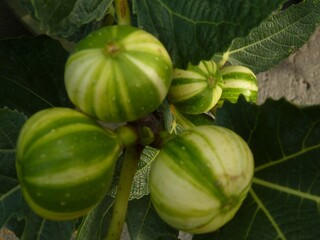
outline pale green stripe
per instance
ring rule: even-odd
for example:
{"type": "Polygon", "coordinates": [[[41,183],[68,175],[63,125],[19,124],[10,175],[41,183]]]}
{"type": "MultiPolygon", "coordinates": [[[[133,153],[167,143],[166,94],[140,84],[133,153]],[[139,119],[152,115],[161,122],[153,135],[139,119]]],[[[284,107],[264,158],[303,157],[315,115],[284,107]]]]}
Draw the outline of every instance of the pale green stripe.
{"type": "Polygon", "coordinates": [[[198,66],[202,71],[208,75],[216,75],[217,71],[217,66],[214,61],[201,61],[199,65],[198,66]]]}
{"type": "Polygon", "coordinates": [[[242,88],[248,90],[258,91],[258,85],[250,81],[237,79],[231,78],[233,79],[228,79],[228,80],[224,82],[223,87],[224,89],[235,88],[242,88]]]}
{"type": "Polygon", "coordinates": [[[72,124],[67,124],[61,127],[59,127],[55,129],[54,128],[49,131],[43,136],[34,141],[24,152],[24,158],[28,159],[28,154],[33,152],[35,150],[33,149],[41,148],[41,146],[46,144],[47,142],[52,141],[56,139],[62,139],[64,135],[68,135],[74,133],[89,131],[96,132],[100,131],[104,131],[95,125],[83,123],[74,123],[72,124]]]}
{"type": "MultiPolygon", "coordinates": [[[[218,179],[217,178],[212,171],[212,170],[208,165],[208,161],[206,157],[204,157],[197,144],[189,140],[184,137],[177,137],[171,142],[162,149],[170,158],[171,161],[181,168],[181,171],[185,171],[191,178],[187,179],[190,181],[192,180],[193,184],[197,186],[202,189],[216,198],[219,198],[221,202],[227,201],[228,197],[224,194],[223,190],[215,185],[218,179]]],[[[198,134],[194,132],[188,134],[196,134],[200,136],[203,140],[208,141],[202,134],[198,134]]],[[[218,156],[215,157],[218,158],[218,156]]]]}
{"type": "Polygon", "coordinates": [[[137,68],[147,76],[154,86],[154,90],[155,88],[157,90],[160,97],[160,100],[164,99],[167,93],[167,88],[164,82],[165,82],[165,80],[161,78],[157,72],[146,63],[143,62],[138,60],[138,59],[131,57],[130,54],[125,54],[126,58],[132,62],[137,68]]]}
{"type": "Polygon", "coordinates": [[[242,73],[252,75],[254,76],[254,73],[248,68],[243,66],[239,66],[231,65],[233,66],[228,66],[221,69],[221,73],[224,75],[231,73],[242,73]]]}
{"type": "Polygon", "coordinates": [[[196,83],[190,84],[176,85],[170,87],[169,92],[169,96],[170,100],[174,103],[186,100],[200,94],[206,89],[207,85],[205,82],[198,82],[196,83]]]}
{"type": "Polygon", "coordinates": [[[186,78],[187,79],[194,79],[206,81],[206,79],[205,75],[201,72],[200,73],[195,71],[190,70],[174,69],[173,74],[173,82],[176,79],[186,78]]]}
{"type": "Polygon", "coordinates": [[[66,168],[62,171],[57,171],[57,172],[43,175],[29,176],[24,178],[24,181],[29,184],[42,186],[47,185],[48,187],[52,186],[63,185],[64,188],[68,186],[76,185],[77,183],[81,183],[85,179],[88,181],[102,175],[106,173],[106,170],[113,166],[114,162],[112,161],[116,151],[114,150],[109,156],[101,161],[91,161],[90,165],[87,165],[84,169],[83,166],[77,167],[79,166],[73,166],[68,169],[66,168]]]}
{"type": "Polygon", "coordinates": [[[106,114],[106,111],[110,111],[110,110],[113,106],[112,102],[116,101],[115,100],[115,92],[113,92],[113,85],[112,76],[114,76],[114,61],[110,60],[106,61],[105,60],[101,60],[101,65],[99,70],[100,74],[95,85],[93,90],[91,90],[94,94],[90,97],[92,97],[90,104],[91,102],[91,107],[93,114],[99,118],[100,119],[104,119],[106,114]]]}
{"type": "Polygon", "coordinates": [[[76,111],[71,109],[63,108],[53,108],[49,109],[42,110],[34,115],[30,118],[28,120],[24,126],[20,134],[18,142],[19,149],[18,153],[24,153],[26,146],[30,144],[31,140],[35,137],[36,134],[49,126],[54,126],[56,122],[60,121],[61,119],[66,122],[71,118],[75,120],[78,119],[82,122],[84,121],[88,121],[88,118],[76,111]]]}
{"type": "Polygon", "coordinates": [[[74,94],[74,88],[78,88],[79,79],[83,78],[83,76],[88,71],[86,70],[92,68],[92,67],[97,60],[97,56],[101,55],[102,56],[103,56],[102,51],[99,49],[89,49],[87,50],[83,50],[75,53],[70,56],[68,60],[66,65],[65,76],[65,80],[67,88],[67,90],[69,89],[73,89],[73,90],[70,92],[74,94]]]}

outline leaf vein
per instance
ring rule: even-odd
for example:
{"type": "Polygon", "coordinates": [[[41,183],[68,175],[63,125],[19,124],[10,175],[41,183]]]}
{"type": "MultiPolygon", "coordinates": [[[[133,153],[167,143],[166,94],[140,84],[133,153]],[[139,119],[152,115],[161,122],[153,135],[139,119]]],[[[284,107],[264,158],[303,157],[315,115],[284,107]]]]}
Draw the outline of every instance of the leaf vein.
{"type": "Polygon", "coordinates": [[[255,168],[255,172],[261,171],[262,170],[273,166],[276,165],[280,164],[287,161],[291,159],[307,153],[318,148],[320,148],[320,144],[316,144],[316,145],[303,149],[300,151],[296,153],[295,153],[285,156],[282,158],[278,160],[272,161],[265,164],[259,166],[255,168]]]}
{"type": "Polygon", "coordinates": [[[283,233],[279,227],[275,220],[272,216],[270,212],[267,210],[266,206],[265,206],[257,195],[251,187],[250,192],[250,193],[253,198],[257,204],[259,208],[260,209],[261,209],[268,219],[274,228],[280,238],[281,239],[285,240],[286,239],[283,233]]]}
{"type": "Polygon", "coordinates": [[[278,184],[273,183],[257,178],[253,178],[253,183],[266,187],[274,189],[281,192],[287,193],[287,194],[296,196],[301,198],[306,199],[320,203],[320,196],[313,195],[308,192],[302,192],[288,187],[282,186],[278,184]]]}
{"type": "Polygon", "coordinates": [[[0,76],[1,77],[11,82],[24,89],[33,95],[37,97],[43,101],[44,102],[48,104],[49,106],[54,107],[54,105],[53,105],[42,97],[33,91],[31,89],[27,88],[21,84],[14,80],[12,80],[6,77],[2,76],[0,76]]]}

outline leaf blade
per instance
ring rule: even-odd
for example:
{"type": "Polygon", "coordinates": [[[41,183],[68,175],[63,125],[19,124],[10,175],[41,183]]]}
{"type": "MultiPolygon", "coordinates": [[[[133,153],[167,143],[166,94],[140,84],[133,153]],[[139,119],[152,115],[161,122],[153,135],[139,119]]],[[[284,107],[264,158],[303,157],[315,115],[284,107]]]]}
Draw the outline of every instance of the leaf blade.
{"type": "Polygon", "coordinates": [[[247,37],[235,39],[232,43],[230,49],[225,53],[228,61],[233,65],[240,65],[247,66],[256,73],[268,70],[270,68],[278,64],[303,45],[311,36],[320,22],[320,5],[318,1],[308,0],[292,6],[286,10],[275,15],[265,21],[251,32],[247,37]]]}
{"type": "Polygon", "coordinates": [[[201,60],[209,60],[216,52],[223,52],[230,46],[231,42],[234,38],[247,35],[252,28],[258,26],[261,21],[266,18],[275,10],[277,10],[284,1],[249,1],[223,1],[209,0],[200,2],[195,0],[188,1],[152,0],[134,0],[134,10],[138,17],[138,25],[158,37],[163,42],[170,54],[176,67],[185,67],[189,61],[195,65],[201,60]]]}
{"type": "Polygon", "coordinates": [[[0,61],[1,65],[0,74],[0,107],[6,106],[11,109],[16,109],[29,116],[39,110],[55,106],[71,106],[64,85],[64,67],[68,54],[62,47],[58,41],[53,40],[46,36],[40,36],[36,37],[23,37],[16,39],[6,39],[0,41],[0,61]]]}
{"type": "Polygon", "coordinates": [[[96,0],[91,1],[81,0],[71,0],[73,1],[65,0],[51,1],[49,2],[41,0],[37,0],[33,1],[29,0],[23,0],[23,2],[28,8],[32,15],[40,23],[40,28],[45,30],[48,35],[74,40],[78,40],[80,39],[95,29],[100,26],[100,22],[105,15],[112,1],[110,0],[102,0],[104,1],[96,0]]]}
{"type": "Polygon", "coordinates": [[[128,230],[130,235],[130,239],[135,240],[148,239],[152,240],[161,239],[174,240],[178,238],[179,231],[172,228],[160,219],[151,203],[150,196],[145,196],[137,200],[133,200],[129,202],[128,210],[127,215],[127,222],[128,230]]]}
{"type": "Polygon", "coordinates": [[[15,166],[15,162],[16,142],[20,130],[23,124],[26,120],[26,116],[21,113],[17,111],[13,111],[7,108],[2,108],[0,111],[0,183],[1,181],[0,190],[0,226],[3,226],[15,213],[21,209],[21,199],[22,197],[19,184],[17,177],[15,166]]]}
{"type": "Polygon", "coordinates": [[[105,196],[96,207],[83,218],[80,228],[78,230],[76,239],[78,240],[105,239],[105,238],[107,234],[108,226],[111,220],[112,214],[112,210],[114,203],[114,198],[113,198],[109,196],[105,196]]]}
{"type": "Polygon", "coordinates": [[[38,239],[41,240],[49,239],[56,240],[66,240],[71,239],[71,237],[75,229],[74,228],[74,221],[70,221],[58,222],[47,220],[40,217],[31,211],[30,212],[26,220],[26,223],[21,239],[24,240],[38,239]]]}

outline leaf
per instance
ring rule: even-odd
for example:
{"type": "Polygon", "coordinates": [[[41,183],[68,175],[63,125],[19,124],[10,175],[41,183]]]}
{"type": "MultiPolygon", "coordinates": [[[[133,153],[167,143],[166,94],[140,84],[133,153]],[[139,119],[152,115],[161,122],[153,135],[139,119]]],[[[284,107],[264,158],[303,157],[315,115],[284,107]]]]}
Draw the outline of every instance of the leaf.
{"type": "MultiPolygon", "coordinates": [[[[131,240],[140,240],[145,239],[149,240],[156,239],[177,239],[178,230],[174,230],[161,220],[153,208],[149,195],[145,195],[139,199],[135,199],[129,202],[127,214],[127,221],[126,221],[131,240]]],[[[80,228],[77,234],[77,240],[102,240],[106,237],[112,213],[112,209],[114,202],[114,198],[107,195],[98,205],[98,206],[89,213],[83,220],[80,228]]]]}
{"type": "Polygon", "coordinates": [[[149,186],[148,182],[150,170],[151,170],[151,166],[153,162],[158,154],[159,150],[154,148],[150,147],[147,146],[143,151],[141,157],[141,158],[138,164],[137,170],[134,177],[130,196],[129,200],[136,199],[138,199],[144,196],[149,194],[149,186]]]}
{"type": "Polygon", "coordinates": [[[189,61],[195,65],[201,60],[210,60],[215,53],[223,52],[230,46],[231,42],[234,38],[246,36],[252,28],[256,27],[274,11],[279,9],[284,0],[265,1],[257,0],[248,1],[242,0],[235,1],[231,0],[204,0],[200,1],[196,0],[181,1],[163,0],[133,0],[134,11],[137,15],[138,21],[138,25],[159,38],[161,42],[165,45],[173,60],[175,67],[184,68],[189,61]]]}
{"type": "Polygon", "coordinates": [[[6,106],[11,109],[15,109],[29,116],[39,110],[55,106],[69,106],[71,105],[66,93],[64,85],[64,67],[68,54],[62,47],[60,43],[45,36],[33,37],[35,38],[23,37],[16,39],[8,39],[0,41],[0,95],[0,107],[6,106]]]}
{"type": "Polygon", "coordinates": [[[255,171],[251,190],[240,210],[232,221],[213,234],[195,236],[194,240],[205,239],[313,239],[320,239],[320,187],[320,106],[315,106],[300,108],[289,103],[282,99],[278,101],[269,100],[260,106],[250,105],[243,98],[236,104],[226,103],[217,113],[216,124],[232,129],[243,137],[248,143],[253,153],[255,161],[255,171]]]}
{"type": "Polygon", "coordinates": [[[284,11],[272,16],[271,18],[263,22],[260,26],[255,28],[247,37],[235,39],[225,57],[234,65],[243,65],[248,67],[256,73],[268,70],[270,68],[278,64],[303,45],[311,36],[320,22],[320,2],[317,0],[307,0],[291,7],[284,11]]]}
{"type": "Polygon", "coordinates": [[[23,201],[21,192],[19,184],[6,192],[1,194],[0,197],[0,227],[4,226],[15,214],[20,211],[23,205],[23,201]]]}
{"type": "Polygon", "coordinates": [[[151,203],[149,195],[137,200],[133,200],[129,202],[128,210],[127,215],[127,224],[130,237],[131,240],[153,240],[160,239],[173,240],[177,239],[179,231],[172,228],[160,219],[151,203]]]}
{"type": "Polygon", "coordinates": [[[101,21],[105,15],[112,1],[113,0],[94,0],[90,1],[82,0],[58,0],[54,1],[34,0],[21,0],[29,9],[33,17],[40,22],[40,27],[46,31],[48,35],[69,39],[79,39],[87,34],[101,25],[101,21]]]}
{"type": "Polygon", "coordinates": [[[114,198],[107,195],[101,201],[88,215],[84,217],[81,225],[77,233],[77,240],[90,240],[94,239],[97,240],[104,239],[107,234],[108,228],[108,226],[110,222],[112,213],[112,209],[114,202],[114,198]]]}
{"type": "Polygon", "coordinates": [[[26,119],[24,115],[16,111],[13,111],[7,108],[2,108],[4,109],[0,109],[0,184],[0,227],[4,225],[20,208],[21,204],[21,193],[15,167],[15,162],[16,142],[21,128],[26,119]]]}
{"type": "Polygon", "coordinates": [[[71,237],[75,229],[74,228],[74,221],[65,221],[57,222],[51,221],[41,218],[36,215],[31,211],[26,221],[26,225],[23,234],[21,238],[23,240],[31,240],[35,239],[44,240],[48,239],[53,240],[67,240],[71,239],[71,237]]]}
{"type": "MultiPolygon", "coordinates": [[[[137,170],[134,177],[131,189],[129,200],[136,199],[138,199],[144,196],[149,194],[149,184],[148,186],[149,173],[151,169],[151,166],[154,160],[157,155],[159,150],[156,149],[148,146],[143,150],[140,160],[138,164],[137,170]]],[[[115,197],[116,195],[119,178],[121,164],[123,160],[119,159],[121,160],[117,162],[117,165],[115,175],[117,177],[114,177],[112,185],[109,191],[108,195],[115,197]]]]}

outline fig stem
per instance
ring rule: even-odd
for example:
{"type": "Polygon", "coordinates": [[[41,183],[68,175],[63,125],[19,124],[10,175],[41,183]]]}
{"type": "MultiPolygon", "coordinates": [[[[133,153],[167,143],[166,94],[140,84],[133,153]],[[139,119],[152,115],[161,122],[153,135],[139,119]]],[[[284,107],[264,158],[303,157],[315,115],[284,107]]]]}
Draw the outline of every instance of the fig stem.
{"type": "Polygon", "coordinates": [[[131,18],[129,5],[127,0],[114,0],[114,4],[116,12],[117,20],[118,25],[131,25],[131,18]]]}
{"type": "Polygon", "coordinates": [[[135,145],[137,146],[131,146],[126,148],[125,153],[120,172],[120,177],[114,204],[112,212],[112,217],[108,228],[108,232],[106,240],[119,240],[121,237],[123,226],[125,222],[128,205],[129,198],[132,184],[133,180],[137,167],[140,157],[142,151],[142,147],[135,145]]]}
{"type": "Polygon", "coordinates": [[[136,145],[138,143],[139,139],[138,133],[136,131],[133,126],[127,125],[125,125],[115,129],[115,133],[117,134],[121,141],[124,147],[128,147],[136,145]]]}

